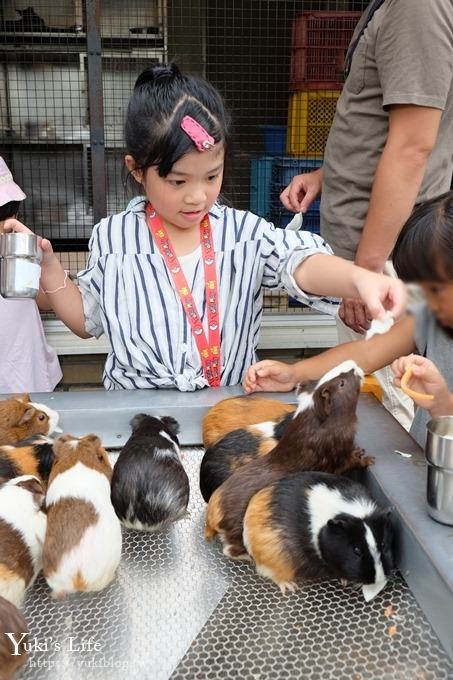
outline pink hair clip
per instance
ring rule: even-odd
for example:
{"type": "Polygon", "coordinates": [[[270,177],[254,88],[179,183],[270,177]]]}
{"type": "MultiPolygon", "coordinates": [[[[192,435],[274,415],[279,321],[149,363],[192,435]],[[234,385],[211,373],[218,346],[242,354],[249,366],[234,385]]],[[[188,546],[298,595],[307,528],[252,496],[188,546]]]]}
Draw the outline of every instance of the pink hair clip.
{"type": "Polygon", "coordinates": [[[181,127],[183,130],[190,138],[199,151],[202,152],[211,149],[215,142],[214,138],[210,135],[207,132],[196,120],[189,116],[185,116],[182,120],[181,127]]]}

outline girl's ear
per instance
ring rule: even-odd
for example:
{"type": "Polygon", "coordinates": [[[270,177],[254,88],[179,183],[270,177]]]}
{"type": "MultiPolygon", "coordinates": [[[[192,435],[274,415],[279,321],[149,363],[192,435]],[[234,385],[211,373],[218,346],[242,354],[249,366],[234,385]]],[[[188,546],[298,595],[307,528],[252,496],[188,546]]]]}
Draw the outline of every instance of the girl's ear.
{"type": "Polygon", "coordinates": [[[127,168],[137,182],[141,184],[143,178],[143,174],[141,170],[136,169],[136,163],[133,157],[129,154],[124,157],[125,164],[127,168]]]}

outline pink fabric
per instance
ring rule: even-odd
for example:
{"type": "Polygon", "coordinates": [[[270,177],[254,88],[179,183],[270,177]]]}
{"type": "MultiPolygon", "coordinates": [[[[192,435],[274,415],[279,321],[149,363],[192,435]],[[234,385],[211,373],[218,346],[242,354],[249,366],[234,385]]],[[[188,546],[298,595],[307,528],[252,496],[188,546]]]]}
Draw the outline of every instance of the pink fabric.
{"type": "Polygon", "coordinates": [[[26,195],[14,181],[11,173],[4,159],[0,155],[0,207],[11,201],[20,201],[25,199],[26,195]]]}
{"type": "Polygon", "coordinates": [[[57,356],[54,350],[47,344],[38,308],[34,300],[30,299],[17,300],[0,298],[0,394],[26,392],[52,392],[61,379],[62,373],[57,356]]]}
{"type": "Polygon", "coordinates": [[[191,139],[198,150],[202,152],[210,149],[215,143],[214,138],[210,135],[207,132],[196,120],[189,116],[185,116],[181,123],[181,127],[191,139]]]}

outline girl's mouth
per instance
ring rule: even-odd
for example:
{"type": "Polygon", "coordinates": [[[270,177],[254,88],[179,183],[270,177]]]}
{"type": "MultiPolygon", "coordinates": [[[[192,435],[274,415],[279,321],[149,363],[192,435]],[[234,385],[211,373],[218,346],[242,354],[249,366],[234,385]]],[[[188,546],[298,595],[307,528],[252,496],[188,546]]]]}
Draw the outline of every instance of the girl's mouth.
{"type": "Polygon", "coordinates": [[[198,219],[199,218],[203,215],[203,211],[201,210],[197,210],[199,211],[182,211],[182,215],[183,215],[185,219],[192,220],[198,219]]]}

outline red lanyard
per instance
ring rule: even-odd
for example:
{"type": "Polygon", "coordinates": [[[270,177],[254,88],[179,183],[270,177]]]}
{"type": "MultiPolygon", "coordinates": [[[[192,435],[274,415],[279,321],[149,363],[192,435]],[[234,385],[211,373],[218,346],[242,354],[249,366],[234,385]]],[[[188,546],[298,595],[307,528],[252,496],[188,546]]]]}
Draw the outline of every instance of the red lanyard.
{"type": "Polygon", "coordinates": [[[204,375],[212,388],[220,385],[220,335],[218,289],[217,277],[211,227],[208,215],[203,218],[200,225],[200,241],[204,268],[206,301],[208,317],[208,329],[209,337],[207,338],[190,289],[178,259],[172,248],[169,238],[165,229],[152,206],[148,203],[146,207],[147,223],[157,245],[171,275],[193,333],[202,363],[204,375]]]}

